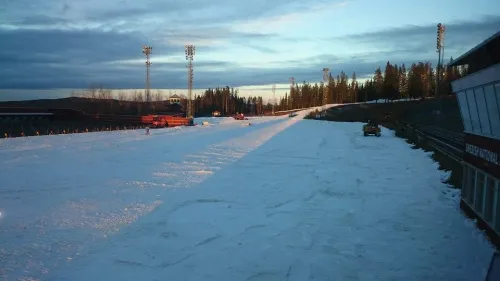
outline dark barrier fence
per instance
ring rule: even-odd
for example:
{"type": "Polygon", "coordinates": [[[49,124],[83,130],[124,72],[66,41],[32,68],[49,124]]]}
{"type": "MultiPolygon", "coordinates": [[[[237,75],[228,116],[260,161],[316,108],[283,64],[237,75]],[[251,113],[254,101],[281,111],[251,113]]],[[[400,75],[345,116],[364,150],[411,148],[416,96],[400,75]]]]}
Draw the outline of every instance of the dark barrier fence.
{"type": "MultiPolygon", "coordinates": [[[[103,114],[86,114],[82,111],[70,109],[47,109],[10,107],[8,108],[0,108],[0,137],[4,138],[30,136],[93,132],[117,130],[138,129],[150,126],[152,121],[152,116],[121,115],[103,114]]],[[[181,125],[185,125],[188,123],[184,117],[178,117],[174,120],[170,120],[170,125],[176,126],[181,125]]],[[[183,113],[175,113],[174,115],[178,115],[183,113]]]]}

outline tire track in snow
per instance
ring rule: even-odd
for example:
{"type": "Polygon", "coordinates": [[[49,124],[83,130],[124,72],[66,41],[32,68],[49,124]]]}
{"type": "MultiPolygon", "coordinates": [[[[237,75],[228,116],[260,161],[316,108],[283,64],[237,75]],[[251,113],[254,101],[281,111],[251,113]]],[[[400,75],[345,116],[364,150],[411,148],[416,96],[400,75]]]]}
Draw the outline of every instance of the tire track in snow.
{"type": "Polygon", "coordinates": [[[164,164],[164,169],[153,173],[153,176],[162,183],[155,182],[154,184],[165,184],[172,188],[187,188],[192,187],[202,182],[219,170],[228,165],[234,163],[269,140],[269,139],[302,119],[292,118],[279,123],[275,125],[251,132],[242,136],[209,146],[207,150],[196,154],[187,155],[181,162],[169,162],[164,164]]]}
{"type": "MultiPolygon", "coordinates": [[[[176,162],[169,162],[164,164],[162,169],[154,171],[152,174],[156,184],[162,185],[166,185],[167,189],[192,188],[226,166],[232,164],[260,146],[278,133],[299,121],[296,119],[291,119],[280,122],[264,128],[255,130],[244,135],[219,143],[210,146],[205,150],[195,154],[188,155],[176,162]]],[[[209,205],[216,204],[223,204],[232,203],[216,198],[202,198],[195,200],[191,198],[179,201],[176,205],[167,206],[169,215],[179,212],[183,212],[194,205],[205,204],[209,205]]],[[[194,248],[205,247],[212,243],[215,243],[224,236],[219,233],[208,233],[190,246],[194,248]]],[[[145,266],[157,267],[159,260],[152,255],[135,256],[131,262],[145,266]]],[[[142,219],[142,224],[136,224],[141,227],[136,229],[135,224],[123,229],[123,235],[130,237],[138,235],[140,237],[144,228],[144,224],[149,225],[147,216],[142,219]]],[[[159,231],[160,236],[167,239],[173,235],[168,227],[159,231]]],[[[109,248],[124,242],[117,236],[113,244],[109,244],[109,248]]],[[[193,253],[184,258],[174,261],[177,263],[187,262],[193,253]]],[[[141,249],[140,252],[148,252],[148,249],[141,249]]],[[[96,251],[102,251],[102,247],[99,247],[96,251]]],[[[92,258],[89,254],[85,260],[92,258]]],[[[162,259],[171,260],[167,257],[162,257],[162,259]]],[[[151,236],[151,230],[147,231],[151,236]]],[[[127,262],[125,259],[120,262],[127,262]]]]}
{"type": "MultiPolygon", "coordinates": [[[[98,195],[94,194],[87,198],[80,198],[53,208],[48,212],[13,225],[15,229],[0,227],[0,234],[11,242],[0,246],[0,279],[13,280],[20,278],[31,280],[41,280],[55,269],[66,266],[76,258],[87,255],[89,249],[98,241],[102,241],[123,227],[134,222],[141,217],[151,212],[163,203],[157,196],[167,189],[191,187],[201,182],[223,167],[233,163],[264,143],[275,135],[298,121],[294,120],[286,120],[254,130],[242,136],[210,146],[200,153],[185,156],[181,161],[165,163],[162,168],[150,174],[151,180],[129,181],[118,187],[113,183],[102,185],[103,190],[111,188],[111,192],[115,194],[111,201],[103,203],[98,195]],[[133,189],[138,187],[148,191],[142,201],[134,197],[133,189]],[[21,249],[18,244],[26,244],[21,249]],[[27,233],[24,229],[31,229],[27,233]]],[[[56,136],[57,142],[76,141],[81,144],[85,144],[84,140],[78,140],[76,136],[64,137],[56,136]]],[[[118,132],[114,134],[129,135],[138,140],[146,139],[150,136],[144,136],[137,132],[118,132]]],[[[202,246],[215,240],[214,237],[207,237],[197,246],[202,246]]],[[[101,134],[92,137],[108,139],[112,133],[101,134]]],[[[200,200],[191,204],[214,204],[200,200]]],[[[184,130],[177,132],[164,132],[168,135],[178,133],[184,130]]],[[[8,151],[10,147],[2,146],[3,151],[8,151]]],[[[101,144],[94,144],[100,148],[101,144]]],[[[194,130],[198,128],[188,128],[194,130]]],[[[25,147],[35,149],[35,147],[25,147]]],[[[51,147],[41,147],[46,149],[51,147]]]]}

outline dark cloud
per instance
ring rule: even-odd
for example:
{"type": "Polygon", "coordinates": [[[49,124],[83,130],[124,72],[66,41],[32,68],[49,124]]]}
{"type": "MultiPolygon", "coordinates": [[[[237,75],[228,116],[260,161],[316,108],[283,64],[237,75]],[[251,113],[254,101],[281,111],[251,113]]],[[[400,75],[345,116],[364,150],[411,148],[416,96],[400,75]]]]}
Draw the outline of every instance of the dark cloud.
{"type": "Polygon", "coordinates": [[[243,44],[245,43],[241,43],[238,45],[245,47],[253,49],[258,51],[262,53],[278,53],[278,51],[274,49],[264,46],[256,44],[249,43],[243,44]]]}
{"type": "MultiPolygon", "coordinates": [[[[85,88],[91,84],[98,83],[110,88],[140,88],[144,86],[144,79],[145,69],[143,65],[122,65],[118,66],[105,64],[95,65],[80,65],[68,67],[55,65],[50,67],[44,64],[36,64],[26,68],[10,68],[10,73],[0,69],[0,76],[8,76],[13,78],[0,81],[0,88],[21,89],[72,88],[85,88]],[[21,70],[25,72],[21,76],[12,74],[19,74],[21,70]]],[[[195,62],[194,87],[199,88],[204,88],[227,85],[236,87],[244,85],[250,85],[274,83],[287,83],[290,76],[294,76],[298,82],[307,81],[316,81],[321,79],[324,63],[307,64],[308,60],[302,61],[298,60],[282,62],[286,65],[292,63],[297,65],[293,67],[267,68],[258,68],[238,67],[227,62],[195,62]],[[208,68],[216,68],[224,70],[205,70],[208,68]],[[301,62],[305,66],[300,66],[301,62]]],[[[153,88],[184,88],[187,84],[185,63],[153,63],[151,70],[151,82],[153,88]]],[[[384,65],[385,61],[366,63],[354,60],[353,62],[337,63],[332,63],[332,72],[335,76],[342,69],[350,76],[355,70],[359,78],[367,74],[371,74],[378,65],[384,65]]],[[[328,61],[335,61],[336,57],[324,58],[328,61]]]]}
{"type": "Polygon", "coordinates": [[[25,17],[16,19],[10,22],[12,24],[23,26],[24,25],[50,25],[63,24],[67,24],[71,21],[60,17],[44,15],[31,15],[25,17]]]}
{"type": "MultiPolygon", "coordinates": [[[[144,63],[128,64],[112,63],[121,61],[143,59],[141,52],[141,46],[146,42],[153,42],[152,69],[152,78],[159,76],[156,80],[159,85],[176,87],[186,85],[181,81],[185,80],[185,61],[170,63],[155,62],[155,57],[176,54],[182,59],[184,58],[184,47],[177,42],[174,46],[161,38],[153,40],[138,32],[128,32],[106,31],[98,29],[68,30],[44,30],[26,29],[10,30],[0,29],[0,38],[2,45],[0,52],[0,76],[4,78],[0,82],[0,88],[62,88],[67,87],[72,88],[85,87],[89,84],[99,82],[111,87],[136,87],[143,84],[144,70],[144,63]]],[[[245,37],[256,38],[264,38],[269,35],[261,34],[251,34],[234,32],[220,28],[206,28],[197,33],[191,33],[187,37],[168,29],[166,39],[189,42],[191,40],[209,40],[215,35],[217,39],[239,38],[243,41],[252,42],[245,37]]],[[[217,69],[231,67],[231,63],[216,61],[201,62],[195,61],[196,67],[201,69],[206,68],[217,69]]],[[[205,52],[211,51],[214,47],[198,46],[198,50],[205,52]]],[[[263,48],[259,48],[263,51],[270,51],[263,48]]]]}
{"type": "MultiPolygon", "coordinates": [[[[54,64],[55,65],[37,64],[31,65],[29,68],[17,67],[0,70],[0,76],[7,76],[11,78],[0,81],[0,88],[13,89],[34,89],[57,88],[84,88],[91,84],[98,83],[110,88],[140,88],[144,85],[145,69],[144,64],[124,65],[116,65],[104,64],[76,65],[69,66],[54,64]]],[[[158,62],[151,65],[151,80],[154,87],[159,88],[171,88],[184,87],[186,84],[186,75],[187,71],[185,62],[180,63],[162,63],[158,62]]],[[[195,65],[198,69],[211,68],[226,68],[231,65],[226,62],[213,62],[196,62],[195,65]]]]}
{"type": "MultiPolygon", "coordinates": [[[[330,41],[334,42],[341,41],[348,44],[354,44],[367,46],[378,49],[387,50],[388,53],[383,55],[404,56],[408,58],[415,57],[415,59],[434,60],[438,58],[435,54],[437,38],[437,25],[428,25],[426,26],[408,26],[368,33],[348,35],[350,36],[332,38],[330,41]]],[[[488,16],[474,21],[463,21],[459,22],[443,23],[446,27],[445,36],[445,53],[447,58],[452,56],[456,57],[478,44],[482,41],[498,31],[500,27],[500,16],[488,16]]]]}
{"type": "MultiPolygon", "coordinates": [[[[125,33],[107,32],[93,29],[64,31],[66,30],[4,30],[0,29],[0,38],[2,38],[2,48],[0,51],[0,65],[7,66],[12,63],[54,63],[77,64],[84,64],[133,58],[140,54],[142,42],[147,42],[147,39],[139,33],[125,33]]],[[[168,46],[161,46],[160,51],[170,52],[174,50],[174,47],[168,46]]]]}
{"type": "MultiPolygon", "coordinates": [[[[127,1],[112,11],[106,11],[98,15],[102,18],[110,17],[119,18],[125,18],[132,15],[142,18],[146,16],[150,17],[167,14],[174,15],[178,24],[193,23],[192,17],[186,16],[192,13],[196,13],[196,24],[213,23],[215,19],[218,23],[224,22],[253,20],[267,17],[271,15],[282,14],[300,8],[303,12],[302,1],[298,0],[275,0],[271,1],[267,0],[239,1],[238,5],[234,5],[234,1],[230,0],[186,0],[182,1],[174,0],[149,0],[140,2],[132,1],[127,1]],[[150,7],[145,9],[141,7],[150,7]]],[[[310,4],[325,2],[324,0],[313,0],[310,4]]]]}
{"type": "MultiPolygon", "coordinates": [[[[397,44],[401,43],[399,39],[408,39],[404,41],[412,41],[410,39],[426,37],[432,34],[434,39],[436,38],[437,25],[430,25],[422,26],[408,25],[408,26],[374,32],[350,35],[342,38],[343,39],[360,40],[371,43],[392,42],[397,44]]],[[[470,35],[470,32],[475,33],[479,30],[488,29],[484,31],[491,35],[491,30],[497,30],[500,25],[500,16],[488,16],[476,21],[464,21],[448,23],[443,23],[446,28],[446,32],[447,36],[451,35],[454,40],[457,37],[466,37],[470,35]]]]}
{"type": "Polygon", "coordinates": [[[236,44],[243,45],[250,45],[253,40],[271,39],[279,36],[275,34],[265,33],[252,33],[232,30],[226,27],[199,27],[195,28],[185,28],[181,29],[171,28],[163,28],[158,31],[158,37],[157,41],[164,40],[168,42],[176,41],[174,42],[206,41],[204,42],[222,40],[226,39],[230,40],[236,44]]]}
{"type": "MultiPolygon", "coordinates": [[[[291,44],[310,39],[292,37],[282,38],[275,34],[247,33],[233,31],[227,28],[202,25],[196,28],[188,26],[178,30],[175,26],[166,26],[153,38],[143,33],[96,29],[70,30],[54,29],[48,30],[23,28],[15,30],[0,29],[0,78],[0,88],[9,89],[85,88],[90,84],[99,83],[111,88],[142,88],[144,84],[144,63],[122,64],[112,62],[128,60],[143,59],[140,49],[143,43],[153,42],[151,77],[152,88],[186,88],[186,72],[182,42],[205,40],[228,40],[232,44],[243,46],[265,53],[276,53],[265,42],[272,40],[286,40],[291,44]],[[179,54],[180,62],[155,62],[155,56],[179,54]]],[[[329,39],[325,43],[346,45],[367,46],[367,52],[345,57],[326,55],[315,56],[301,60],[281,61],[283,67],[269,68],[256,68],[240,67],[229,62],[217,61],[195,61],[195,88],[203,88],[228,85],[235,86],[277,83],[287,83],[290,76],[294,76],[297,82],[321,80],[323,67],[330,67],[335,76],[342,70],[350,76],[356,71],[358,79],[372,74],[377,66],[384,67],[388,60],[398,64],[429,60],[435,61],[436,26],[409,26],[369,33],[329,39]]],[[[464,22],[446,23],[446,57],[456,57],[497,31],[500,24],[500,17],[487,17],[474,22],[464,22]]],[[[180,11],[191,5],[189,1],[154,1],[140,3],[123,1],[113,9],[105,9],[91,15],[96,19],[114,21],[131,17],[139,18],[150,13],[158,13],[180,11]],[[158,6],[153,9],[141,7],[151,7],[155,2],[158,6]]],[[[247,3],[239,19],[260,17],[268,13],[262,12],[290,3],[300,3],[295,0],[283,0],[273,1],[256,0],[247,3]]],[[[63,16],[46,16],[38,15],[19,17],[17,23],[21,25],[37,25],[70,24],[63,16]]],[[[197,3],[197,9],[220,5],[228,0],[203,1],[197,3]]],[[[61,14],[73,12],[74,8],[71,3],[59,2],[57,8],[61,14]]],[[[223,12],[209,16],[229,21],[236,12],[222,9],[223,12]]],[[[212,47],[197,46],[201,54],[218,48],[212,47]]],[[[30,1],[19,0],[10,3],[25,3],[28,9],[34,7],[30,1]]]]}
{"type": "MultiPolygon", "coordinates": [[[[0,30],[0,40],[2,44],[0,51],[0,76],[4,79],[0,79],[0,88],[73,87],[78,87],[96,80],[105,81],[115,81],[115,76],[123,80],[136,81],[143,76],[144,64],[127,65],[112,64],[112,62],[125,60],[142,59],[141,49],[142,43],[149,41],[142,34],[130,32],[128,33],[108,32],[93,29],[65,31],[61,30],[0,30]]],[[[153,48],[153,55],[159,56],[178,53],[180,58],[184,57],[184,47],[164,44],[156,44],[153,48]]],[[[168,64],[154,63],[153,68],[171,68],[177,70],[184,67],[181,63],[172,63],[168,64]]],[[[206,66],[223,66],[215,62],[209,62],[206,66]]],[[[162,73],[170,70],[162,69],[162,73]]]]}
{"type": "MultiPolygon", "coordinates": [[[[79,20],[106,22],[113,22],[124,20],[131,22],[137,22],[150,18],[168,18],[170,25],[178,27],[188,24],[202,24],[225,23],[235,21],[242,21],[253,20],[299,9],[303,10],[302,1],[296,0],[276,0],[272,1],[266,0],[240,1],[236,6],[232,0],[145,0],[141,1],[121,0],[98,1],[94,0],[71,2],[65,2],[56,0],[50,1],[24,0],[7,1],[4,18],[0,17],[0,23],[4,22],[20,24],[48,24],[58,22],[64,19],[75,22],[79,20]],[[64,17],[65,13],[75,11],[70,17],[64,17]],[[196,18],[193,22],[192,14],[196,14],[196,18]]],[[[324,2],[324,0],[314,0],[311,4],[324,2]]]]}

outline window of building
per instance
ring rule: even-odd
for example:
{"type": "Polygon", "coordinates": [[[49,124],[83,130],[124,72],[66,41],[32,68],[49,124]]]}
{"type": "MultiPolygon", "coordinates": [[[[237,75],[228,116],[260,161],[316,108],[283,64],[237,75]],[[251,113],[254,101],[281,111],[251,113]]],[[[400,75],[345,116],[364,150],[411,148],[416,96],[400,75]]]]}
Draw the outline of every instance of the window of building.
{"type": "Polygon", "coordinates": [[[467,90],[466,92],[466,96],[470,113],[472,126],[472,131],[476,133],[481,133],[481,129],[479,117],[474,92],[473,90],[467,90]]]}
{"type": "Polygon", "coordinates": [[[499,111],[500,113],[499,104],[500,100],[497,100],[495,93],[495,90],[493,85],[491,85],[484,88],[484,93],[488,110],[490,122],[492,132],[492,135],[500,137],[500,116],[499,111]]]}
{"type": "Polygon", "coordinates": [[[493,223],[493,219],[494,201],[496,195],[495,190],[495,181],[492,177],[488,176],[487,175],[485,190],[484,214],[484,218],[490,225],[493,223]]]}
{"type": "Polygon", "coordinates": [[[465,164],[464,169],[464,177],[462,191],[462,197],[468,204],[472,205],[474,197],[474,186],[476,179],[476,170],[473,168],[465,164]]]}
{"type": "Polygon", "coordinates": [[[468,193],[469,197],[468,198],[468,202],[472,205],[473,205],[474,199],[475,190],[476,178],[477,172],[475,168],[469,167],[469,174],[468,189],[468,193]]]}
{"type": "Polygon", "coordinates": [[[490,126],[488,110],[484,94],[483,87],[479,87],[474,89],[475,97],[478,110],[478,114],[480,119],[481,125],[481,129],[482,133],[487,135],[491,135],[491,130],[490,126]]]}
{"type": "Polygon", "coordinates": [[[483,173],[478,171],[476,175],[475,195],[474,196],[474,208],[477,213],[483,215],[483,210],[484,190],[486,175],[483,173]]]}
{"type": "Polygon", "coordinates": [[[495,216],[494,220],[495,220],[494,228],[499,234],[500,232],[500,189],[500,182],[497,180],[496,179],[495,187],[497,204],[496,205],[495,216]]]}
{"type": "Polygon", "coordinates": [[[470,117],[469,108],[468,110],[467,100],[465,96],[465,91],[463,91],[456,94],[460,109],[464,126],[464,130],[467,132],[472,132],[472,126],[470,117]]]}
{"type": "Polygon", "coordinates": [[[461,192],[461,196],[465,201],[468,197],[468,190],[469,170],[469,166],[464,164],[463,169],[462,187],[461,192]]]}
{"type": "Polygon", "coordinates": [[[496,84],[495,87],[496,96],[497,104],[498,108],[497,108],[500,112],[500,83],[498,84],[496,84]]]}

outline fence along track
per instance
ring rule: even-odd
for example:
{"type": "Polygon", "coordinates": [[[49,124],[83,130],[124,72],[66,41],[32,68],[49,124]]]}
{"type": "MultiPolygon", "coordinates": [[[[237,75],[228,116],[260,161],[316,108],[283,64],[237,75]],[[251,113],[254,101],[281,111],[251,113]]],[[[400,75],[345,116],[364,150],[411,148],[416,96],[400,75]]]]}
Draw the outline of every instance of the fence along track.
{"type": "Polygon", "coordinates": [[[453,160],[459,163],[462,163],[464,147],[464,134],[451,131],[437,127],[433,126],[428,126],[421,128],[415,128],[407,124],[406,127],[414,131],[415,134],[419,140],[423,139],[432,147],[437,150],[449,157],[453,160]]]}

